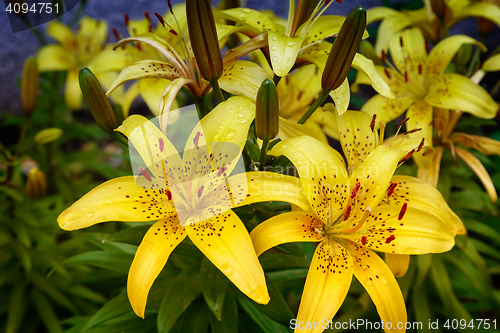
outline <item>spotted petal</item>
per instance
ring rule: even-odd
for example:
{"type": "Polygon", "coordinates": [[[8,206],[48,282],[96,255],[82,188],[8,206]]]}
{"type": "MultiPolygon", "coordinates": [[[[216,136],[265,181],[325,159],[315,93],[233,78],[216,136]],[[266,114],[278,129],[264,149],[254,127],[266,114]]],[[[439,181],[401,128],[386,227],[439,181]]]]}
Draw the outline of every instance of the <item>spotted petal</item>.
{"type": "Polygon", "coordinates": [[[329,93],[333,100],[337,110],[337,114],[340,116],[346,112],[350,102],[350,92],[348,79],[346,78],[340,86],[329,93]]]}
{"type": "Polygon", "coordinates": [[[325,135],[323,131],[314,123],[309,121],[302,125],[284,118],[280,117],[279,120],[279,133],[278,135],[281,140],[284,140],[290,138],[299,137],[307,135],[312,137],[326,144],[327,144],[327,140],[325,135]]]}
{"type": "Polygon", "coordinates": [[[248,25],[254,28],[258,31],[263,32],[267,30],[276,31],[275,25],[273,23],[270,19],[259,11],[247,8],[233,8],[223,11],[214,13],[214,16],[227,19],[232,20],[242,25],[248,25]]]}
{"type": "Polygon", "coordinates": [[[287,75],[293,66],[303,42],[304,42],[305,38],[295,37],[289,37],[269,30],[268,34],[268,38],[272,68],[275,74],[280,77],[287,75]]]}
{"type": "Polygon", "coordinates": [[[391,196],[385,199],[392,204],[395,204],[401,206],[406,202],[409,206],[423,210],[428,212],[444,221],[458,234],[465,234],[466,232],[464,225],[459,218],[450,208],[439,191],[432,186],[414,177],[397,175],[392,178],[390,182],[397,184],[391,196]]]}
{"type": "Polygon", "coordinates": [[[326,241],[322,241],[317,247],[310,266],[297,316],[297,323],[303,324],[304,329],[298,328],[294,332],[322,333],[324,328],[319,325],[314,325],[312,329],[307,328],[307,324],[330,322],[335,315],[342,304],[348,292],[352,280],[353,270],[353,259],[344,247],[333,240],[329,245],[326,241]]]}
{"type": "Polygon", "coordinates": [[[436,77],[433,81],[428,94],[425,99],[428,103],[434,106],[447,109],[460,110],[470,113],[480,118],[489,119],[493,118],[496,114],[498,109],[498,105],[492,98],[485,89],[474,83],[466,77],[458,74],[449,73],[436,77]]]}
{"type": "Polygon", "coordinates": [[[381,319],[386,325],[390,322],[392,325],[392,329],[386,329],[385,332],[405,332],[404,325],[398,329],[398,323],[407,323],[407,317],[405,303],[401,291],[397,282],[391,271],[380,257],[376,253],[351,242],[346,242],[346,247],[353,258],[354,271],[354,275],[367,291],[376,307],[381,319]]]}
{"type": "Polygon", "coordinates": [[[289,159],[297,169],[302,184],[306,195],[313,209],[320,218],[325,221],[328,219],[329,211],[329,207],[338,212],[342,211],[343,203],[346,199],[346,194],[349,191],[347,183],[347,173],[342,158],[339,153],[330,147],[311,137],[301,137],[299,138],[293,138],[280,142],[272,149],[270,153],[276,156],[283,155],[289,159]]]}
{"type": "Polygon", "coordinates": [[[427,52],[425,46],[425,40],[421,31],[416,28],[412,28],[404,31],[391,39],[390,48],[391,56],[400,73],[406,76],[408,81],[412,84],[418,87],[423,87],[425,76],[422,74],[426,72],[427,64],[427,52]]]}
{"type": "Polygon", "coordinates": [[[194,224],[186,227],[186,230],[189,237],[205,256],[223,273],[245,294],[254,301],[261,304],[267,304],[269,300],[264,274],[256,255],[249,235],[244,225],[234,212],[228,211],[207,221],[194,224]]]}
{"type": "Polygon", "coordinates": [[[369,82],[375,90],[381,95],[388,98],[395,98],[395,95],[380,73],[376,68],[372,60],[369,59],[358,53],[356,53],[352,63],[352,67],[356,69],[361,73],[364,73],[369,80],[369,82]]]}
{"type": "Polygon", "coordinates": [[[253,62],[238,60],[224,63],[222,76],[218,80],[220,87],[224,90],[236,96],[243,96],[255,100],[257,92],[263,81],[267,78],[271,79],[261,67],[253,62]]]}
{"type": "Polygon", "coordinates": [[[58,219],[59,226],[65,230],[75,230],[88,227],[98,223],[109,221],[129,221],[129,222],[153,220],[170,216],[175,210],[171,200],[168,199],[163,190],[157,190],[145,189],[137,185],[135,177],[131,176],[112,179],[98,186],[89,192],[71,206],[61,213],[58,219]]]}
{"type": "Polygon", "coordinates": [[[165,265],[170,255],[175,248],[186,236],[184,228],[181,228],[175,214],[173,217],[157,221],[148,231],[141,242],[137,250],[129,272],[127,284],[127,292],[132,308],[137,315],[144,318],[144,314],[149,291],[154,281],[165,265]]]}
{"type": "Polygon", "coordinates": [[[253,229],[251,233],[251,238],[258,256],[267,250],[283,243],[296,242],[311,242],[324,240],[322,236],[314,229],[322,227],[322,222],[311,212],[301,212],[291,212],[280,214],[265,221],[253,229]]]}

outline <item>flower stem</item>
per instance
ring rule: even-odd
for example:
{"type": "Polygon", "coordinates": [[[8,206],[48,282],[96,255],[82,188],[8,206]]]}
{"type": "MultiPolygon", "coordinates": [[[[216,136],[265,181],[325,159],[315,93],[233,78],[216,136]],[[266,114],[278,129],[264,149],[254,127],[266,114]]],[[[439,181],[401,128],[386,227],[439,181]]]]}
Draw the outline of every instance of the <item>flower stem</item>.
{"type": "Polygon", "coordinates": [[[280,83],[281,78],[282,77],[278,76],[275,74],[273,78],[273,83],[274,81],[275,86],[278,86],[279,81],[280,83]]]}
{"type": "Polygon", "coordinates": [[[198,116],[200,120],[208,113],[206,107],[205,102],[203,97],[201,97],[196,99],[196,104],[198,116]]]}
{"type": "Polygon", "coordinates": [[[261,153],[259,161],[259,170],[262,171],[264,170],[264,166],[265,158],[267,151],[269,143],[269,139],[264,139],[263,142],[261,150],[261,153]]]}
{"type": "Polygon", "coordinates": [[[481,52],[480,48],[476,46],[476,48],[469,64],[469,66],[465,76],[470,77],[472,74],[477,63],[479,62],[480,58],[480,52],[481,52]]]}
{"type": "Polygon", "coordinates": [[[224,102],[225,100],[221,90],[218,83],[218,80],[214,80],[210,82],[214,92],[219,103],[224,102]]]}
{"type": "Polygon", "coordinates": [[[23,142],[26,135],[27,130],[29,126],[30,120],[30,116],[26,114],[25,118],[18,141],[16,147],[16,152],[19,152],[23,142]]]}
{"type": "Polygon", "coordinates": [[[320,95],[301,118],[298,122],[298,124],[302,124],[303,125],[316,110],[321,104],[325,101],[329,94],[329,91],[323,90],[320,95]]]}

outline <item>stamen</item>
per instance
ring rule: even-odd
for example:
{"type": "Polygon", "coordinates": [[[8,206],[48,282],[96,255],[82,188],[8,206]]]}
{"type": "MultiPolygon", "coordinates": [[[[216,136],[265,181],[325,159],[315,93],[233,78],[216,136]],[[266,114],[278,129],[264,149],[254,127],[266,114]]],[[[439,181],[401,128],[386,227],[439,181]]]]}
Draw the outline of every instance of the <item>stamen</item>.
{"type": "Polygon", "coordinates": [[[403,39],[401,35],[400,38],[400,46],[403,47],[404,46],[403,41],[403,39]]]}
{"type": "Polygon", "coordinates": [[[151,25],[148,26],[148,30],[151,34],[153,31],[153,29],[151,25]]]}
{"type": "Polygon", "coordinates": [[[172,5],[170,0],[167,1],[169,9],[172,15],[174,15],[172,8],[172,5]]]}
{"type": "Polygon", "coordinates": [[[425,140],[423,137],[422,140],[417,149],[416,152],[418,152],[423,148],[425,140]]]}
{"type": "Polygon", "coordinates": [[[409,120],[409,117],[406,118],[402,121],[399,123],[396,133],[394,137],[396,137],[398,134],[403,125],[409,120]]]}
{"type": "Polygon", "coordinates": [[[172,28],[169,32],[176,36],[178,35],[176,31],[173,29],[172,28]]]}
{"type": "Polygon", "coordinates": [[[402,207],[400,212],[398,216],[398,220],[401,220],[404,216],[407,209],[407,203],[405,202],[402,207]]]}
{"type": "Polygon", "coordinates": [[[417,129],[413,129],[404,133],[404,135],[406,135],[417,132],[423,129],[419,128],[415,128],[417,129]]]}
{"type": "Polygon", "coordinates": [[[406,156],[401,159],[398,163],[398,167],[405,162],[410,159],[413,154],[414,152],[415,154],[415,149],[412,149],[411,151],[406,154],[406,156]]]}
{"type": "MultiPolygon", "coordinates": [[[[342,0],[336,0],[337,3],[342,4],[342,0]]],[[[326,5],[329,3],[325,2],[325,6],[326,5]]]]}
{"type": "Polygon", "coordinates": [[[344,214],[343,219],[344,221],[348,219],[350,215],[351,211],[351,207],[353,206],[349,205],[346,210],[344,214]]]}
{"type": "Polygon", "coordinates": [[[354,199],[354,198],[357,194],[361,186],[361,183],[359,182],[357,182],[351,194],[350,198],[353,199],[354,199]]]}
{"type": "Polygon", "coordinates": [[[157,17],[159,21],[162,25],[164,28],[165,26],[165,22],[162,16],[156,12],[155,11],[155,16],[157,17]]]}
{"type": "Polygon", "coordinates": [[[367,219],[370,214],[371,214],[372,210],[370,206],[367,206],[361,219],[359,223],[353,228],[348,230],[342,231],[342,233],[351,233],[356,231],[359,230],[367,219]]]}
{"type": "Polygon", "coordinates": [[[422,73],[422,64],[419,64],[418,71],[419,71],[419,75],[423,74],[422,73]]]}
{"type": "Polygon", "coordinates": [[[390,80],[391,78],[391,77],[390,73],[387,68],[384,68],[384,71],[386,75],[390,80]]]}
{"type": "Polygon", "coordinates": [[[398,184],[399,183],[393,182],[395,183],[391,183],[390,187],[389,185],[389,189],[387,195],[389,198],[393,193],[398,184]]]}
{"type": "Polygon", "coordinates": [[[149,181],[153,180],[152,179],[152,178],[148,171],[146,170],[142,167],[140,167],[139,170],[144,177],[149,181]]]}
{"type": "Polygon", "coordinates": [[[380,127],[379,136],[379,144],[381,144],[385,141],[384,140],[385,131],[386,123],[382,121],[380,122],[379,123],[379,129],[380,127]]]}
{"type": "Polygon", "coordinates": [[[144,13],[144,15],[149,22],[151,22],[151,18],[149,12],[146,10],[144,13]]]}
{"type": "Polygon", "coordinates": [[[170,190],[168,190],[166,191],[167,197],[169,201],[172,200],[172,194],[170,190]]]}
{"type": "Polygon", "coordinates": [[[382,62],[385,62],[386,60],[386,55],[385,50],[382,50],[381,57],[382,62]]]}
{"type": "Polygon", "coordinates": [[[116,28],[114,27],[113,26],[112,31],[116,39],[120,40],[121,38],[121,37],[118,32],[116,28]]]}
{"type": "Polygon", "coordinates": [[[405,71],[405,82],[408,82],[408,73],[409,72],[405,71]]]}
{"type": "Polygon", "coordinates": [[[129,16],[126,12],[124,15],[124,22],[127,27],[129,24],[129,16]]]}
{"type": "Polygon", "coordinates": [[[396,238],[394,237],[396,236],[392,235],[388,237],[385,242],[388,244],[396,238]]]}
{"type": "Polygon", "coordinates": [[[425,41],[425,46],[426,52],[428,55],[430,51],[428,42],[427,41],[426,39],[425,41]]]}
{"type": "Polygon", "coordinates": [[[375,114],[374,114],[371,121],[370,126],[370,127],[372,131],[373,133],[374,131],[375,123],[377,115],[375,114]]]}

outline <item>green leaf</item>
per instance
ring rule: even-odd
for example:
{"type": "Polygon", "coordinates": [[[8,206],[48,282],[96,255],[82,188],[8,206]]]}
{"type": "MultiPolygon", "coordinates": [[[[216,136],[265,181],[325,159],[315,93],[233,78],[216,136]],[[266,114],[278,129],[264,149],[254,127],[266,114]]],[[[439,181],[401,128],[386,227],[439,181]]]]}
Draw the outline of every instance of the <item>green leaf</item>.
{"type": "Polygon", "coordinates": [[[132,311],[126,292],[123,292],[117,296],[103,306],[100,310],[96,312],[84,326],[82,332],[86,332],[90,329],[103,323],[127,313],[132,311]]]}
{"type": "Polygon", "coordinates": [[[229,281],[224,274],[207,259],[205,258],[202,263],[199,274],[200,280],[200,284],[203,295],[207,305],[217,319],[221,320],[223,305],[229,281]]]}
{"type": "Polygon", "coordinates": [[[288,281],[297,279],[301,279],[306,277],[308,272],[308,269],[302,268],[298,268],[300,269],[292,269],[267,273],[266,275],[275,283],[288,281]]]}
{"type": "Polygon", "coordinates": [[[273,320],[285,326],[289,325],[291,319],[295,317],[281,294],[274,284],[270,279],[266,277],[266,282],[268,289],[270,299],[269,303],[265,305],[256,303],[252,301],[253,305],[273,320]]]}
{"type": "Polygon", "coordinates": [[[181,273],[173,280],[166,292],[158,314],[158,320],[157,324],[159,333],[168,333],[177,320],[186,309],[201,291],[199,279],[199,267],[195,266],[192,266],[181,273]]]}
{"type": "Polygon", "coordinates": [[[69,310],[74,314],[79,312],[73,302],[64,294],[57,289],[56,285],[46,278],[41,276],[33,270],[30,275],[30,278],[33,285],[49,297],[62,306],[69,310]]]}
{"type": "Polygon", "coordinates": [[[416,256],[417,264],[418,269],[417,272],[414,284],[414,289],[418,289],[422,284],[426,278],[427,276],[432,263],[433,255],[434,254],[427,254],[425,255],[420,255],[416,256]]]}
{"type": "Polygon", "coordinates": [[[420,288],[413,288],[412,293],[412,303],[415,316],[415,322],[419,322],[423,323],[422,327],[418,330],[421,332],[431,332],[429,327],[428,322],[431,318],[431,310],[429,304],[428,295],[425,286],[421,286],[420,288]]]}
{"type": "Polygon", "coordinates": [[[35,289],[30,291],[30,297],[38,313],[39,318],[41,318],[44,323],[46,328],[48,332],[53,333],[62,333],[62,328],[54,311],[51,304],[49,302],[42,294],[35,289]]]}
{"type": "Polygon", "coordinates": [[[500,233],[494,229],[484,223],[477,221],[469,219],[464,219],[464,221],[466,228],[469,232],[473,232],[485,237],[490,240],[496,244],[500,244],[500,233]]]}
{"type": "Polygon", "coordinates": [[[211,314],[205,303],[202,299],[198,299],[189,306],[184,313],[180,325],[179,332],[200,333],[206,333],[210,322],[210,318],[211,314]]]}
{"type": "Polygon", "coordinates": [[[226,293],[224,302],[224,306],[222,309],[222,320],[217,320],[212,314],[210,317],[211,325],[211,329],[212,333],[230,333],[237,332],[238,321],[237,306],[235,297],[233,292],[230,291],[226,293]]]}
{"type": "Polygon", "coordinates": [[[267,271],[274,271],[286,269],[301,268],[309,268],[310,264],[310,260],[306,258],[301,258],[285,254],[271,253],[263,253],[259,259],[264,270],[267,271]]]}
{"type": "Polygon", "coordinates": [[[246,147],[247,147],[251,157],[253,161],[258,161],[260,157],[260,149],[256,144],[251,141],[247,139],[246,143],[246,147]]]}
{"type": "Polygon", "coordinates": [[[17,284],[11,292],[10,297],[8,308],[8,313],[7,320],[5,328],[5,333],[13,333],[18,332],[21,322],[23,318],[26,305],[26,300],[24,296],[25,288],[24,284],[17,284]]]}
{"type": "Polygon", "coordinates": [[[131,333],[142,333],[147,332],[150,328],[154,326],[155,322],[154,316],[148,316],[144,319],[140,318],[133,313],[129,314],[126,314],[116,318],[110,320],[103,324],[84,332],[89,333],[124,333],[122,332],[131,333]]]}
{"type": "Polygon", "coordinates": [[[102,241],[105,242],[118,242],[131,244],[135,245],[139,245],[148,229],[150,228],[150,225],[143,225],[129,228],[120,231],[116,233],[105,236],[102,241]]]}
{"type": "Polygon", "coordinates": [[[100,251],[93,251],[74,256],[63,261],[62,264],[74,264],[91,265],[97,267],[113,270],[125,274],[127,274],[133,259],[133,255],[125,253],[114,252],[100,251]]]}
{"type": "Polygon", "coordinates": [[[258,325],[265,333],[286,333],[290,332],[286,328],[272,320],[255,307],[251,300],[242,294],[238,292],[237,294],[237,300],[240,305],[244,310],[258,325]]]}

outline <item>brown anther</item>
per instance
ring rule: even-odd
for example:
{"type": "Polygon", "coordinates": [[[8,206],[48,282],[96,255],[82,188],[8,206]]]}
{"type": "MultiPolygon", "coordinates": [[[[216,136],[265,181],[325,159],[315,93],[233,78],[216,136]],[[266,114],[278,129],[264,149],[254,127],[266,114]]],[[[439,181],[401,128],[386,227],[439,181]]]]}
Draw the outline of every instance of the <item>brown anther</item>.
{"type": "Polygon", "coordinates": [[[419,145],[416,151],[417,152],[418,152],[423,148],[425,140],[423,137],[422,140],[419,145]]]}
{"type": "Polygon", "coordinates": [[[141,47],[140,43],[137,43],[137,47],[139,51],[142,51],[142,47],[141,47]]]}
{"type": "Polygon", "coordinates": [[[420,63],[418,69],[420,76],[422,73],[422,66],[420,63]]]}
{"type": "Polygon", "coordinates": [[[172,5],[170,0],[167,1],[169,9],[172,15],[174,15],[172,8],[172,5]]]}
{"type": "Polygon", "coordinates": [[[401,220],[404,216],[407,209],[407,203],[405,202],[402,207],[400,211],[398,216],[398,220],[401,220]]]}
{"type": "Polygon", "coordinates": [[[149,22],[151,22],[151,18],[149,12],[146,10],[144,13],[144,15],[149,22]]]}
{"type": "Polygon", "coordinates": [[[121,38],[121,37],[118,32],[116,28],[114,27],[113,26],[112,31],[116,39],[120,40],[121,38]]]}
{"type": "Polygon", "coordinates": [[[361,183],[359,182],[357,182],[354,188],[353,189],[353,190],[350,197],[351,199],[355,199],[354,198],[357,194],[361,186],[361,183]]]}
{"type": "Polygon", "coordinates": [[[426,39],[425,41],[425,45],[426,53],[429,54],[430,50],[429,45],[426,39]]]}
{"type": "Polygon", "coordinates": [[[402,121],[400,122],[398,126],[397,131],[400,131],[398,130],[402,128],[401,127],[409,120],[409,117],[406,118],[402,121]]]}
{"type": "Polygon", "coordinates": [[[165,22],[162,16],[156,12],[155,11],[155,16],[157,17],[159,21],[162,25],[164,28],[165,26],[165,22]]]}
{"type": "Polygon", "coordinates": [[[415,128],[417,129],[413,129],[404,133],[404,135],[406,135],[417,132],[423,130],[420,128],[415,128]]]}
{"type": "Polygon", "coordinates": [[[127,27],[129,23],[129,16],[126,12],[124,15],[124,22],[127,27]]]}
{"type": "Polygon", "coordinates": [[[404,45],[402,36],[400,36],[400,46],[403,47],[404,45]]]}
{"type": "Polygon", "coordinates": [[[148,171],[146,170],[142,167],[140,167],[139,170],[142,175],[149,181],[153,180],[152,179],[152,178],[148,171]]]}
{"type": "Polygon", "coordinates": [[[408,76],[408,72],[406,70],[405,73],[405,82],[408,82],[409,80],[408,76]]]}
{"type": "Polygon", "coordinates": [[[415,149],[413,149],[404,156],[406,157],[404,157],[398,162],[398,166],[399,166],[405,162],[410,159],[413,154],[414,152],[415,154],[415,149]]]}
{"type": "Polygon", "coordinates": [[[148,30],[151,34],[153,32],[153,28],[150,24],[148,27],[148,30]]]}
{"type": "Polygon", "coordinates": [[[382,62],[385,62],[386,60],[386,55],[385,50],[382,50],[381,57],[382,62]]]}
{"type": "Polygon", "coordinates": [[[387,194],[388,197],[390,197],[393,193],[398,184],[399,183],[393,182],[395,183],[391,183],[391,185],[389,187],[387,194]]]}
{"type": "Polygon", "coordinates": [[[385,242],[388,244],[396,238],[394,237],[396,236],[392,235],[388,237],[385,242]]]}
{"type": "Polygon", "coordinates": [[[374,114],[371,121],[370,126],[370,127],[373,133],[375,127],[375,123],[377,115],[375,114],[374,114]]]}
{"type": "Polygon", "coordinates": [[[178,35],[176,31],[172,29],[171,28],[170,33],[171,33],[176,36],[178,35]]]}
{"type": "Polygon", "coordinates": [[[166,192],[168,200],[172,200],[172,194],[170,190],[167,190],[166,192]]]}
{"type": "Polygon", "coordinates": [[[344,221],[348,219],[350,215],[351,211],[351,205],[349,205],[346,209],[344,213],[343,219],[344,221]]]}
{"type": "Polygon", "coordinates": [[[391,77],[390,73],[387,68],[384,68],[384,71],[387,77],[390,79],[391,77]]]}

